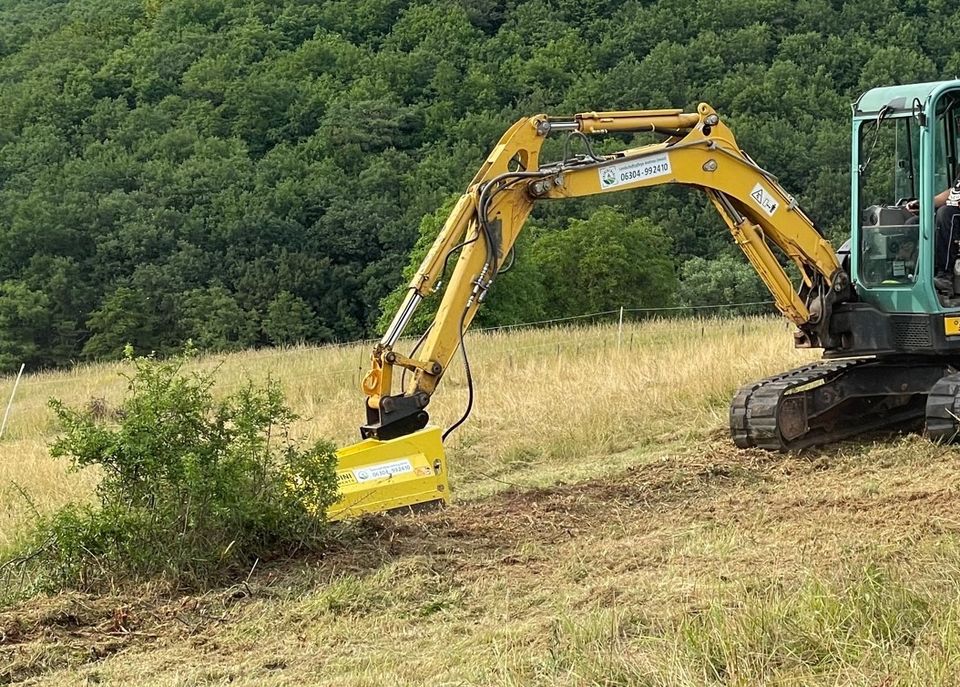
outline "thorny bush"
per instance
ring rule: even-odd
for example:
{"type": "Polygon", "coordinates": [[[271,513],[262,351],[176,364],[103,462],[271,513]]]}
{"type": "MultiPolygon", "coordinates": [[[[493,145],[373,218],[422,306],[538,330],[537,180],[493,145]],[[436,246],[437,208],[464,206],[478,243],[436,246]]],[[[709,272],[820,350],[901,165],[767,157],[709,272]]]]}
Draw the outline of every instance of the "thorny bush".
{"type": "Polygon", "coordinates": [[[112,426],[91,410],[71,408],[54,399],[50,403],[64,430],[50,448],[53,456],[68,459],[75,469],[94,467],[101,471],[96,505],[71,505],[40,521],[25,549],[12,562],[28,569],[44,588],[94,588],[127,580],[163,576],[176,584],[191,586],[212,582],[253,564],[257,559],[273,557],[322,544],[326,509],[337,497],[334,448],[325,440],[303,449],[290,436],[290,424],[296,417],[288,407],[276,381],[260,386],[251,383],[219,401],[212,394],[213,373],[184,371],[184,358],[163,361],[150,357],[134,357],[127,351],[134,373],[128,377],[128,395],[114,414],[112,426]]]}

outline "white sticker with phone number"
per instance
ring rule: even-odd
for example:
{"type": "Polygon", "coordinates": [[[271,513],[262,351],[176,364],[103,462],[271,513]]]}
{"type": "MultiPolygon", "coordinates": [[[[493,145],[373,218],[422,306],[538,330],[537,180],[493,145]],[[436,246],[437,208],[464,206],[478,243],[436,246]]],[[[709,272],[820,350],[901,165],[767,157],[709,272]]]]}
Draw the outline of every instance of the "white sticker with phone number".
{"type": "Polygon", "coordinates": [[[399,474],[408,473],[413,471],[413,467],[410,461],[405,459],[372,465],[361,468],[354,469],[353,473],[356,479],[360,483],[377,479],[390,478],[399,474]]]}
{"type": "Polygon", "coordinates": [[[604,167],[599,170],[600,185],[602,189],[608,189],[670,174],[672,170],[668,154],[660,154],[654,156],[620,163],[604,167]]]}

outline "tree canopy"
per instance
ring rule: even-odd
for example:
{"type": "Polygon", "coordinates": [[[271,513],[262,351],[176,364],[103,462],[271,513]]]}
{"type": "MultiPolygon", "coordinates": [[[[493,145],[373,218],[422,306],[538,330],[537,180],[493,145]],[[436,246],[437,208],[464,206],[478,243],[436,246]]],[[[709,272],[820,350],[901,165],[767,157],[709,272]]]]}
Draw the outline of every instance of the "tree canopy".
{"type": "MultiPolygon", "coordinates": [[[[715,106],[753,157],[777,176],[834,239],[847,232],[850,100],[871,86],[933,79],[960,72],[960,48],[950,35],[960,10],[941,0],[730,0],[657,0],[641,3],[557,0],[9,0],[0,9],[0,369],[22,361],[34,366],[58,366],[83,357],[117,356],[126,342],[144,351],[169,351],[190,338],[203,347],[223,349],[307,340],[318,342],[366,337],[375,331],[382,300],[399,282],[422,221],[462,190],[502,131],[522,115],[605,109],[691,107],[702,100],[715,106]]],[[[716,260],[734,250],[724,228],[704,199],[683,188],[662,188],[616,196],[616,210],[602,210],[603,198],[542,205],[533,218],[538,233],[518,250],[517,288],[537,289],[550,278],[556,299],[500,297],[499,321],[572,309],[577,278],[568,250],[616,272],[615,262],[632,267],[618,286],[634,306],[687,299],[665,289],[636,292],[644,278],[670,285],[695,272],[688,260],[716,260]],[[615,230],[618,221],[626,255],[603,252],[615,230]]],[[[591,284],[590,303],[604,304],[615,274],[591,284]]]]}

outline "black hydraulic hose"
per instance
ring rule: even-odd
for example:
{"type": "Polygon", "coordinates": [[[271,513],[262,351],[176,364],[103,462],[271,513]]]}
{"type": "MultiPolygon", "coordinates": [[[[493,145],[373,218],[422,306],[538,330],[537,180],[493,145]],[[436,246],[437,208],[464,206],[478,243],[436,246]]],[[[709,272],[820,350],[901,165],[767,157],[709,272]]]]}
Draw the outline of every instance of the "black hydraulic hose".
{"type": "Polygon", "coordinates": [[[894,109],[889,105],[885,105],[879,112],[875,120],[875,130],[873,140],[867,153],[867,157],[859,166],[859,174],[864,175],[872,160],[873,153],[879,140],[881,130],[880,128],[882,124],[894,109]]]}
{"type": "Polygon", "coordinates": [[[478,240],[479,236],[479,232],[477,235],[456,245],[448,251],[445,257],[443,266],[437,284],[442,284],[448,268],[450,259],[454,253],[471,244],[478,240]]]}
{"type": "Polygon", "coordinates": [[[496,274],[501,275],[507,272],[512,268],[516,261],[516,247],[512,246],[507,256],[508,262],[507,264],[499,269],[496,274]]]}
{"type": "MultiPolygon", "coordinates": [[[[546,176],[542,173],[530,172],[511,172],[499,176],[488,182],[481,191],[478,213],[478,223],[484,234],[488,255],[488,261],[492,266],[491,277],[497,273],[496,262],[496,250],[486,216],[486,211],[495,193],[503,190],[506,186],[489,193],[493,185],[505,179],[512,177],[514,182],[524,178],[534,178],[546,176]]],[[[474,384],[464,337],[464,328],[469,308],[468,304],[462,312],[459,324],[459,342],[467,384],[468,396],[467,406],[462,416],[441,435],[443,441],[469,418],[474,404],[474,384]]],[[[477,240],[479,236],[479,231],[477,236],[456,246],[448,252],[441,275],[445,273],[448,260],[454,251],[477,240]]]]}
{"type": "MultiPolygon", "coordinates": [[[[437,283],[442,283],[445,277],[449,264],[451,258],[456,252],[478,240],[481,232],[479,230],[476,235],[469,239],[462,241],[449,250],[445,257],[443,266],[437,283]]],[[[484,226],[480,219],[482,214],[478,207],[478,223],[481,227],[481,231],[483,231],[485,238],[489,235],[489,226],[484,226]]],[[[488,256],[490,251],[488,242],[488,256]]]]}
{"type": "Polygon", "coordinates": [[[909,162],[909,178],[911,186],[911,197],[915,198],[919,196],[916,189],[916,182],[914,168],[913,152],[912,139],[911,122],[908,118],[906,121],[906,139],[907,155],[909,162]]]}
{"type": "Polygon", "coordinates": [[[571,159],[569,155],[570,145],[571,140],[575,137],[582,141],[587,151],[587,157],[594,162],[600,162],[604,160],[601,157],[597,156],[588,137],[580,131],[573,130],[568,133],[564,140],[561,158],[561,163],[567,162],[571,159]]]}
{"type": "Polygon", "coordinates": [[[497,246],[494,245],[492,233],[489,226],[488,215],[489,206],[495,194],[507,188],[507,186],[496,188],[500,182],[510,179],[515,182],[523,179],[542,178],[549,174],[538,170],[537,172],[506,172],[495,177],[484,184],[481,190],[478,206],[478,221],[486,240],[488,255],[488,261],[491,266],[491,274],[495,274],[498,266],[497,253],[497,246]]]}
{"type": "Polygon", "coordinates": [[[442,434],[442,441],[446,441],[447,437],[467,420],[472,411],[474,400],[474,387],[472,375],[467,352],[465,347],[464,334],[464,328],[466,317],[470,306],[464,308],[459,325],[459,340],[467,383],[468,395],[468,402],[464,414],[442,434]]]}
{"type": "MultiPolygon", "coordinates": [[[[491,275],[497,274],[496,259],[496,248],[493,243],[492,236],[486,214],[493,197],[497,193],[509,187],[509,185],[496,189],[492,188],[503,180],[512,178],[512,183],[527,178],[541,178],[549,174],[542,172],[508,172],[496,177],[485,184],[480,194],[480,200],[478,208],[478,223],[484,235],[492,269],[491,275]]],[[[474,383],[467,350],[465,344],[464,331],[466,319],[469,309],[469,305],[463,309],[459,324],[459,342],[467,384],[468,397],[467,405],[463,414],[459,419],[444,431],[442,438],[443,442],[469,418],[473,408],[475,394],[474,383]]],[[[454,251],[478,239],[479,235],[455,247],[447,254],[447,261],[454,251]]],[[[446,261],[442,273],[446,273],[446,261]]]]}

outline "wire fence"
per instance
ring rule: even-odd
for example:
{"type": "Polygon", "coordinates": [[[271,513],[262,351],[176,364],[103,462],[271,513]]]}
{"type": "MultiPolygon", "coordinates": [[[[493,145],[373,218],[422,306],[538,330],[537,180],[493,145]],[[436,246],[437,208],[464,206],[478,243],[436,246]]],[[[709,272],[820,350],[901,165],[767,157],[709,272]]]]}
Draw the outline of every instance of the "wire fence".
{"type": "MultiPolygon", "coordinates": [[[[472,328],[472,332],[487,332],[549,325],[587,319],[595,319],[603,316],[625,314],[651,314],[664,313],[681,314],[688,313],[693,314],[700,311],[741,310],[750,307],[772,306],[774,301],[760,301],[694,306],[678,306],[651,308],[629,308],[625,307],[579,315],[521,323],[516,323],[490,327],[472,328]]],[[[746,314],[741,312],[736,314],[746,314]]]]}
{"type": "MultiPolygon", "coordinates": [[[[580,324],[592,325],[604,323],[618,324],[617,346],[622,336],[624,324],[663,315],[672,318],[681,318],[707,313],[740,315],[772,312],[773,301],[769,300],[690,306],[646,307],[624,307],[571,316],[485,327],[473,327],[469,333],[476,334],[507,332],[520,329],[549,328],[555,325],[580,324]]],[[[297,374],[296,382],[320,379],[334,379],[352,377],[358,384],[367,367],[368,349],[380,339],[357,339],[352,341],[329,343],[313,346],[304,345],[278,348],[243,354],[243,365],[272,358],[308,355],[334,350],[359,349],[360,354],[356,365],[321,370],[314,374],[297,374]]],[[[9,397],[0,397],[0,403],[6,403],[8,420],[21,411],[47,404],[47,398],[31,398],[21,405],[16,402],[16,394],[46,387],[60,387],[81,381],[95,364],[81,364],[68,371],[53,374],[51,379],[35,379],[36,374],[25,374],[19,384],[15,383],[16,376],[0,377],[0,389],[11,389],[9,397]]],[[[549,341],[517,347],[511,350],[558,347],[558,353],[562,342],[549,341]]],[[[240,388],[246,382],[242,381],[235,384],[217,385],[222,392],[240,388]]],[[[211,361],[226,354],[211,354],[203,357],[211,361]]]]}

